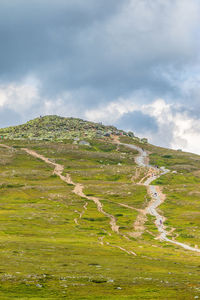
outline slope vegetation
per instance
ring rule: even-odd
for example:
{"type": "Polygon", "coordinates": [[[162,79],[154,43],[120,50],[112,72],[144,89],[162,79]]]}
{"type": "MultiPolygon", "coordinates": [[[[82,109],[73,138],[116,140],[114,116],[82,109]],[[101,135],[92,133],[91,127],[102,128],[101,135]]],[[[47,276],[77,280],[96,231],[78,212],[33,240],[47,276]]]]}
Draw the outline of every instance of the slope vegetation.
{"type": "Polygon", "coordinates": [[[60,117],[55,115],[46,116],[37,118],[30,121],[22,125],[5,128],[0,130],[0,135],[5,139],[18,139],[41,140],[45,140],[49,141],[56,140],[61,141],[67,139],[82,138],[80,137],[90,138],[108,136],[114,133],[116,134],[125,133],[125,132],[121,130],[117,130],[114,126],[105,126],[100,123],[96,123],[90,122],[75,118],[68,118],[60,117]]]}
{"type": "Polygon", "coordinates": [[[200,248],[199,198],[200,158],[195,155],[161,148],[139,142],[132,138],[115,136],[114,141],[111,136],[99,139],[88,138],[90,146],[76,144],[70,139],[64,139],[63,142],[30,140],[4,140],[0,148],[0,233],[1,245],[0,258],[1,262],[0,277],[1,286],[0,299],[196,299],[200,297],[199,280],[199,252],[194,250],[200,248]],[[155,208],[158,215],[149,210],[157,198],[156,192],[159,196],[166,195],[155,208]],[[144,161],[138,158],[137,146],[148,154],[144,161]],[[164,175],[156,166],[169,168],[169,172],[164,175]],[[120,140],[124,143],[133,144],[135,150],[116,142],[120,140]],[[161,238],[161,228],[167,235],[166,239],[161,238]],[[154,195],[147,187],[150,182],[154,195]],[[180,244],[188,245],[188,249],[183,248],[180,244]],[[148,157],[153,167],[149,168],[148,157]],[[145,163],[138,166],[138,162],[145,163]]]}

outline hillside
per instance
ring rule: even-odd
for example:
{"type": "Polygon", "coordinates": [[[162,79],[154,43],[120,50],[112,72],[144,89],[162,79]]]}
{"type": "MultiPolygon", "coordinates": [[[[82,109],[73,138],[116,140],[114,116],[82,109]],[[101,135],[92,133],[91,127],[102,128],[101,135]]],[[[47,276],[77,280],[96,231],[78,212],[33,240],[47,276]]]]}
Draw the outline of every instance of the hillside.
{"type": "Polygon", "coordinates": [[[0,299],[99,299],[103,300],[144,299],[200,299],[199,275],[200,267],[200,156],[193,154],[158,147],[142,142],[137,138],[115,128],[78,119],[62,118],[55,116],[41,117],[22,125],[0,130],[3,137],[0,147],[0,258],[1,262],[0,275],[0,299]],[[89,141],[90,147],[77,143],[77,139],[89,141]]]}
{"type": "Polygon", "coordinates": [[[92,138],[101,138],[105,136],[109,136],[112,134],[118,135],[126,133],[122,130],[119,130],[113,126],[105,126],[99,123],[95,123],[75,118],[68,118],[60,117],[55,115],[47,116],[36,118],[22,125],[5,128],[0,130],[0,135],[5,139],[18,139],[41,140],[45,140],[49,141],[56,140],[61,141],[66,139],[83,138],[83,137],[91,139],[92,138]]]}

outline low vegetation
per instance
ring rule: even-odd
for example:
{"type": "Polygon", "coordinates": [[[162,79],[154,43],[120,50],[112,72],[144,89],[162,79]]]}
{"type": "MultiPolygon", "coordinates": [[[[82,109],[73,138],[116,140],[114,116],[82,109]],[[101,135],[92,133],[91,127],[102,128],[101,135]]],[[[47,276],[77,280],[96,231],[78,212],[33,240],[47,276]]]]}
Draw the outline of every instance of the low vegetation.
{"type": "Polygon", "coordinates": [[[81,119],[73,118],[67,118],[56,116],[49,115],[51,116],[46,116],[37,118],[27,122],[27,123],[22,125],[9,127],[8,128],[0,129],[0,136],[4,139],[26,140],[27,139],[31,140],[62,141],[71,139],[77,142],[82,138],[93,138],[97,137],[100,138],[108,136],[109,137],[112,133],[119,134],[125,134],[125,132],[121,130],[117,130],[114,126],[105,126],[100,123],[96,123],[85,121],[81,119]]]}
{"type": "MultiPolygon", "coordinates": [[[[69,138],[59,142],[27,139],[12,140],[11,136],[2,142],[13,147],[10,149],[0,147],[0,249],[0,283],[0,299],[114,299],[197,299],[200,295],[199,277],[200,271],[199,254],[159,240],[154,218],[148,214],[144,225],[145,229],[140,237],[134,237],[129,234],[135,232],[134,224],[140,210],[144,209],[150,201],[146,188],[138,183],[145,174],[145,168],[139,170],[134,160],[137,152],[112,143],[111,138],[86,138],[91,146],[74,144],[74,139],[69,138]],[[97,197],[101,202],[105,212],[114,217],[119,228],[119,233],[112,231],[109,217],[98,211],[96,205],[93,201],[77,195],[73,192],[74,186],[66,183],[53,173],[53,167],[25,153],[21,148],[25,147],[34,150],[55,162],[64,165],[63,175],[70,174],[73,181],[82,184],[84,193],[90,197],[97,197]]],[[[159,178],[154,184],[160,185],[166,195],[165,202],[158,208],[166,218],[165,224],[173,237],[192,246],[200,246],[199,197],[200,193],[199,182],[200,178],[198,170],[200,161],[199,156],[182,152],[164,149],[137,141],[132,137],[124,136],[120,138],[125,142],[139,144],[151,153],[150,157],[151,163],[168,167],[172,172],[159,178]]],[[[26,129],[21,129],[26,133],[26,129]]]]}

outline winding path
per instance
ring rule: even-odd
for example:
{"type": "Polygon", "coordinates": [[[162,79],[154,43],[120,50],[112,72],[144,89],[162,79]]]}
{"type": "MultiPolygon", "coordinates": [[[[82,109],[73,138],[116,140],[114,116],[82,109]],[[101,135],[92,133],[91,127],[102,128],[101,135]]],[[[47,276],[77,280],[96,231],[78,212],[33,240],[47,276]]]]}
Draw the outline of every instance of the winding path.
{"type": "MultiPolygon", "coordinates": [[[[165,197],[165,196],[161,191],[159,187],[160,186],[151,185],[151,182],[163,175],[168,173],[170,171],[163,167],[159,168],[159,174],[156,174],[158,170],[158,169],[154,167],[149,164],[148,153],[139,147],[135,145],[129,144],[120,143],[120,144],[132,149],[137,150],[139,153],[135,160],[137,164],[141,167],[146,167],[155,171],[151,173],[151,174],[144,182],[139,184],[141,184],[148,187],[147,188],[152,200],[145,209],[145,212],[148,213],[156,218],[155,224],[160,234],[158,238],[162,241],[165,241],[176,245],[188,250],[200,253],[200,249],[192,247],[186,244],[168,238],[167,235],[169,234],[165,229],[164,223],[165,219],[164,216],[160,215],[157,210],[157,207],[164,201],[165,197]]],[[[143,216],[142,222],[145,222],[145,216],[143,216]]],[[[141,223],[140,226],[142,226],[141,223]]]]}
{"type": "Polygon", "coordinates": [[[110,218],[110,222],[111,228],[113,232],[119,233],[119,227],[116,223],[116,220],[114,216],[108,213],[103,210],[103,205],[98,198],[94,197],[91,197],[84,194],[83,189],[84,188],[82,184],[76,183],[73,182],[69,174],[66,174],[66,176],[62,175],[64,168],[64,166],[51,161],[50,159],[43,156],[44,155],[39,154],[33,150],[28,149],[26,148],[22,148],[26,153],[42,160],[51,165],[55,167],[54,171],[54,175],[55,174],[60,177],[60,179],[67,183],[68,184],[70,184],[74,186],[73,192],[77,195],[84,198],[88,200],[92,200],[97,206],[98,211],[102,213],[107,217],[110,218]]]}
{"type": "MultiPolygon", "coordinates": [[[[74,186],[73,192],[77,195],[88,200],[89,200],[93,201],[96,205],[99,212],[100,212],[110,219],[110,223],[112,231],[120,235],[119,231],[119,227],[116,223],[116,218],[112,215],[104,211],[103,206],[103,205],[97,197],[88,196],[84,194],[83,190],[84,186],[82,184],[73,182],[69,174],[65,174],[67,175],[65,176],[62,175],[64,168],[64,166],[56,163],[52,161],[44,156],[36,152],[36,151],[25,148],[21,149],[26,152],[28,154],[36,158],[38,158],[51,165],[54,166],[54,174],[55,174],[60,177],[60,179],[69,184],[74,186]]],[[[124,249],[123,247],[115,245],[111,245],[111,244],[107,242],[106,244],[112,247],[118,248],[123,251],[129,254],[136,256],[136,253],[132,251],[124,249]]],[[[83,208],[84,208],[79,218],[81,218],[83,213],[87,208],[87,203],[86,203],[83,208]]],[[[75,218],[74,221],[76,225],[79,225],[78,222],[77,218],[75,218]]],[[[103,239],[99,242],[103,245],[103,239]]]]}
{"type": "Polygon", "coordinates": [[[12,147],[5,144],[0,144],[0,147],[6,148],[12,151],[14,151],[16,150],[12,147]]]}
{"type": "MultiPolygon", "coordinates": [[[[158,186],[151,185],[151,182],[170,171],[162,167],[159,169],[152,166],[149,163],[148,153],[141,148],[135,145],[120,143],[118,140],[117,143],[138,151],[139,153],[135,160],[138,166],[143,167],[150,168],[149,176],[145,176],[143,182],[138,183],[147,187],[147,189],[152,199],[148,205],[144,210],[138,210],[139,212],[138,218],[136,219],[135,226],[142,232],[146,218],[147,213],[155,217],[155,224],[160,234],[158,237],[161,241],[165,241],[181,247],[188,250],[200,253],[200,249],[192,247],[186,244],[168,238],[167,235],[170,233],[165,230],[164,222],[166,218],[158,213],[157,208],[165,199],[165,195],[163,194],[158,186]]],[[[86,199],[94,202],[97,206],[98,211],[102,213],[110,219],[110,223],[112,231],[119,234],[119,227],[116,223],[116,220],[114,216],[108,213],[103,210],[103,206],[98,198],[85,195],[83,191],[83,185],[73,182],[69,174],[63,175],[64,166],[56,163],[32,150],[25,148],[21,149],[31,156],[38,158],[51,165],[54,166],[54,174],[60,177],[60,179],[69,184],[74,186],[73,192],[77,195],[86,199]]],[[[129,251],[119,246],[112,245],[107,242],[106,244],[113,247],[116,247],[129,254],[136,255],[133,251],[129,251]]],[[[0,146],[13,150],[13,148],[4,144],[0,144],[0,146]]],[[[82,215],[87,208],[87,202],[84,206],[84,210],[80,214],[80,219],[82,215]]],[[[120,205],[128,208],[135,209],[135,208],[120,203],[120,205]]],[[[77,219],[75,219],[75,223],[78,225],[77,219]]],[[[99,243],[103,244],[103,238],[99,243]]]]}
{"type": "MultiPolygon", "coordinates": [[[[73,192],[77,195],[88,200],[89,200],[93,201],[96,205],[99,212],[100,212],[110,219],[110,223],[112,231],[118,234],[119,234],[119,227],[116,223],[116,218],[112,215],[108,213],[103,210],[103,205],[98,198],[85,195],[83,191],[83,185],[78,183],[74,183],[71,178],[69,174],[66,174],[64,177],[62,174],[64,170],[64,166],[60,164],[58,164],[52,161],[48,158],[40,154],[33,150],[26,148],[22,148],[20,149],[24,151],[28,154],[34,157],[42,160],[46,163],[53,166],[54,170],[53,174],[55,174],[60,177],[60,179],[68,184],[73,185],[74,187],[73,192]]],[[[106,245],[117,248],[128,254],[130,254],[136,256],[136,253],[132,251],[124,249],[123,247],[115,245],[112,245],[108,242],[106,242],[106,245]]],[[[79,214],[79,219],[81,219],[83,214],[87,210],[88,202],[86,202],[83,207],[83,209],[81,213],[79,213],[78,211],[74,211],[79,214]]],[[[0,144],[0,147],[3,147],[8,149],[12,151],[16,150],[12,147],[4,144],[0,144]]],[[[77,217],[76,219],[75,217],[74,221],[76,225],[79,225],[77,217]]],[[[104,246],[103,239],[104,238],[100,239],[100,244],[104,246]]],[[[108,235],[112,235],[109,232],[108,235]]]]}

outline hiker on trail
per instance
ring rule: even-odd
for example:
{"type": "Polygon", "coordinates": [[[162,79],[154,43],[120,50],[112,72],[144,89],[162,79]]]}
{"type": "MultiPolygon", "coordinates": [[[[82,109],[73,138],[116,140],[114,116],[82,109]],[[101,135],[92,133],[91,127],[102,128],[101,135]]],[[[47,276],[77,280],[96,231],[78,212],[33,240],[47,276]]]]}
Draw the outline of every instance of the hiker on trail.
{"type": "Polygon", "coordinates": [[[162,220],[160,218],[160,225],[162,225],[162,220]]]}

